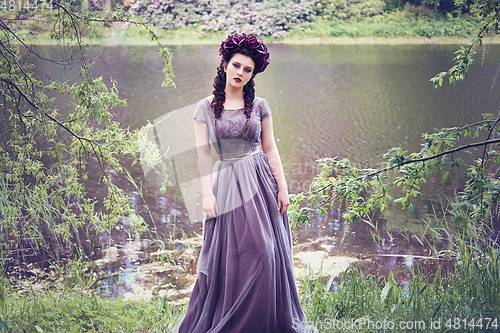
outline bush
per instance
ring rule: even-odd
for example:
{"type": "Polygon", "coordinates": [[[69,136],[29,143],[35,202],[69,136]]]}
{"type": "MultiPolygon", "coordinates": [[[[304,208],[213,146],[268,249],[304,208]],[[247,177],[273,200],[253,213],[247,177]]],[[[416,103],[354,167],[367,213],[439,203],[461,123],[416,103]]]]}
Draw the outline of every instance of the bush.
{"type": "Polygon", "coordinates": [[[464,15],[460,17],[451,17],[434,19],[426,16],[416,17],[408,17],[408,13],[404,11],[396,11],[398,12],[387,13],[363,19],[357,22],[346,22],[339,19],[326,20],[321,18],[318,19],[313,26],[300,25],[290,32],[290,36],[295,37],[388,37],[430,37],[469,36],[477,31],[478,18],[468,15],[464,15]]]}
{"type": "Polygon", "coordinates": [[[359,20],[363,18],[381,14],[386,6],[385,2],[382,0],[321,0],[316,4],[317,11],[317,15],[322,17],[325,19],[334,19],[347,20],[345,19],[359,20]]]}
{"type": "Polygon", "coordinates": [[[259,36],[283,37],[299,23],[308,23],[315,20],[315,10],[316,0],[280,1],[266,1],[246,0],[242,1],[228,0],[205,1],[187,0],[176,1],[172,0],[139,0],[130,8],[135,15],[143,16],[147,22],[165,29],[175,29],[188,25],[199,26],[200,32],[215,32],[224,31],[228,34],[243,32],[249,33],[259,36]]]}
{"type": "Polygon", "coordinates": [[[204,2],[192,0],[139,0],[132,5],[130,9],[135,15],[144,17],[145,22],[153,24],[164,29],[175,29],[187,25],[199,24],[203,22],[202,17],[207,10],[208,2],[204,2]]]}

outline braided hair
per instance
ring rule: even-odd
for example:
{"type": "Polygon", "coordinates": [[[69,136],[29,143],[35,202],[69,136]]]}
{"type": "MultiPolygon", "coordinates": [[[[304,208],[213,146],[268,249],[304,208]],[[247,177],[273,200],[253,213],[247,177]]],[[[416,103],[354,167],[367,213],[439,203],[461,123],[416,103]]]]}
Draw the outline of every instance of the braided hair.
{"type": "MultiPolygon", "coordinates": [[[[253,103],[255,96],[255,83],[253,79],[256,74],[256,68],[259,68],[257,60],[253,53],[246,48],[238,48],[227,58],[231,60],[233,56],[238,53],[249,57],[253,60],[255,67],[253,71],[253,77],[247,82],[243,88],[244,106],[244,113],[247,119],[243,132],[243,137],[249,132],[248,124],[253,108],[253,103]]],[[[212,93],[214,97],[211,103],[215,117],[215,126],[217,125],[217,121],[221,116],[224,107],[225,99],[226,75],[224,68],[228,65],[228,61],[221,60],[221,62],[217,69],[217,75],[215,76],[213,85],[214,89],[212,93]]]]}

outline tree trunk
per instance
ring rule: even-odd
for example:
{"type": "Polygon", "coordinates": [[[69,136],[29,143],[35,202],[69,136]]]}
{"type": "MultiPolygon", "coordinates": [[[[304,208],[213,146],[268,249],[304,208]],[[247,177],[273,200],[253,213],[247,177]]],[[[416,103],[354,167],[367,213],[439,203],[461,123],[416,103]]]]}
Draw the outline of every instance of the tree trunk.
{"type": "Polygon", "coordinates": [[[111,0],[106,0],[105,2],[106,8],[110,11],[114,10],[113,9],[113,1],[111,0]]]}

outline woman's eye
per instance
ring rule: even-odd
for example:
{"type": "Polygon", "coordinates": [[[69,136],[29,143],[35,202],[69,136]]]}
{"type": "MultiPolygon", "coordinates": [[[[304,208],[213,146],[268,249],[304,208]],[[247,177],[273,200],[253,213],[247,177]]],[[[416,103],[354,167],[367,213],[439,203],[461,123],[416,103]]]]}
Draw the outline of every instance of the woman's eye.
{"type": "Polygon", "coordinates": [[[232,65],[236,68],[239,68],[239,65],[235,64],[232,65]]]}
{"type": "Polygon", "coordinates": [[[249,69],[245,69],[245,72],[250,73],[252,71],[249,69]]]}

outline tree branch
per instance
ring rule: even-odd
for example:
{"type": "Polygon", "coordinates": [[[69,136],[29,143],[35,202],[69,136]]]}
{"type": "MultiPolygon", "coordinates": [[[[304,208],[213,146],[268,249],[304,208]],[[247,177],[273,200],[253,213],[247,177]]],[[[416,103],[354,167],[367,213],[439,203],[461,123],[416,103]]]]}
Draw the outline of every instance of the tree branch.
{"type": "Polygon", "coordinates": [[[422,162],[434,159],[445,155],[454,153],[463,150],[470,148],[477,147],[500,142],[500,138],[497,139],[487,140],[462,146],[449,150],[430,156],[418,159],[406,160],[403,162],[381,169],[375,171],[362,177],[369,177],[374,176],[380,173],[405,165],[415,163],[422,162]]]}
{"type": "MultiPolygon", "coordinates": [[[[356,179],[378,176],[381,172],[389,171],[402,166],[414,163],[424,162],[430,160],[449,154],[451,154],[463,150],[470,148],[496,143],[500,143],[500,138],[496,138],[498,139],[487,140],[458,147],[454,149],[449,150],[430,156],[418,159],[405,160],[404,162],[398,163],[375,171],[368,174],[357,176],[356,179]]],[[[308,192],[308,194],[313,194],[325,190],[334,184],[330,183],[314,191],[308,192]]]]}

